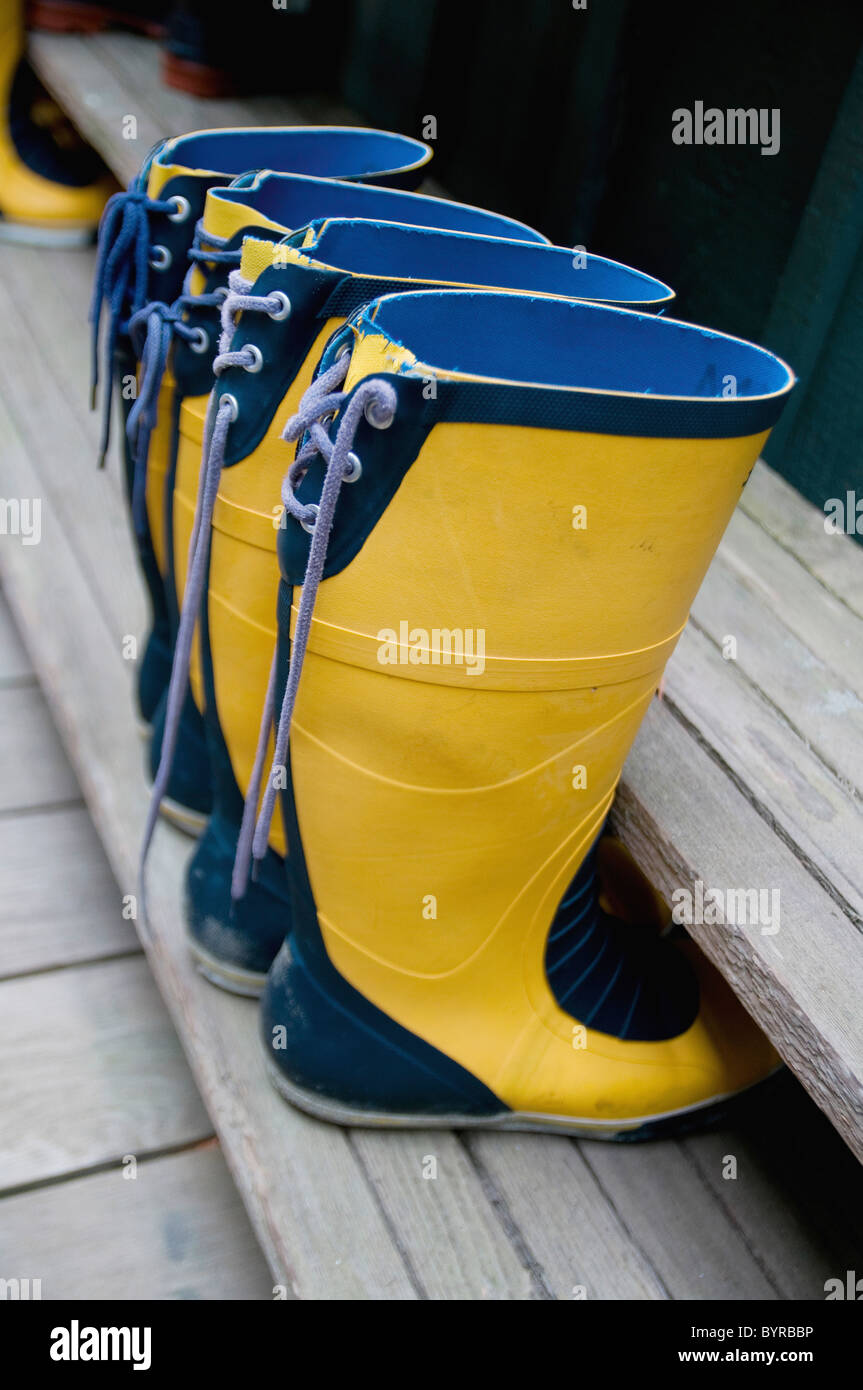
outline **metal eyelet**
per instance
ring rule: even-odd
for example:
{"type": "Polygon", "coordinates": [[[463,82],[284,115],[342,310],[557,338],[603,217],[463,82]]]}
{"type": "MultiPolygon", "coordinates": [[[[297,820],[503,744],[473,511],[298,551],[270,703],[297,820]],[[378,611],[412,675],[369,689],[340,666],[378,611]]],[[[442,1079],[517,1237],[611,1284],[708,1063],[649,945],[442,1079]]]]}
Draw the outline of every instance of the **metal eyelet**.
{"type": "Polygon", "coordinates": [[[168,248],[158,243],[150,248],[149,264],[152,269],[158,271],[163,271],[168,269],[172,262],[172,254],[168,248]]]}
{"type": "Polygon", "coordinates": [[[191,206],[189,201],[183,195],[174,195],[168,200],[175,204],[175,211],[167,215],[169,220],[173,222],[180,223],[186,221],[191,211],[191,206]]]}
{"type": "Polygon", "coordinates": [[[192,351],[199,354],[203,354],[208,350],[210,343],[209,333],[202,327],[197,327],[195,330],[196,338],[188,340],[188,345],[192,351]]]}
{"type": "Polygon", "coordinates": [[[251,354],[253,358],[253,363],[243,363],[244,370],[250,373],[255,373],[261,370],[263,363],[263,357],[259,348],[253,344],[245,344],[242,350],[251,354]]]}
{"type": "Polygon", "coordinates": [[[335,354],[334,361],[338,361],[347,353],[351,351],[352,347],[351,341],[347,340],[339,347],[335,354]]]}
{"type": "Polygon", "coordinates": [[[304,520],[300,520],[300,526],[309,534],[313,536],[320,509],[317,504],[309,504],[307,509],[314,513],[315,520],[311,522],[304,520]]]}
{"type": "Polygon", "coordinates": [[[274,311],[268,311],[269,317],[275,321],[281,321],[287,319],[291,313],[292,307],[291,301],[287,294],[280,290],[275,290],[270,292],[270,298],[274,298],[280,301],[281,305],[281,309],[274,311]]]}
{"type": "Polygon", "coordinates": [[[238,418],[239,410],[238,402],[233,394],[227,393],[223,393],[219,400],[219,410],[226,402],[229,406],[231,412],[229,418],[230,422],[234,422],[238,418]]]}
{"type": "Polygon", "coordinates": [[[358,481],[362,474],[362,464],[360,459],[352,450],[348,455],[348,463],[350,467],[350,471],[345,471],[342,479],[344,483],[352,484],[358,481]]]}
{"type": "Polygon", "coordinates": [[[367,402],[363,412],[366,420],[374,429],[381,430],[389,428],[392,424],[395,417],[395,411],[372,399],[367,402]],[[374,412],[385,411],[383,416],[374,412]]]}

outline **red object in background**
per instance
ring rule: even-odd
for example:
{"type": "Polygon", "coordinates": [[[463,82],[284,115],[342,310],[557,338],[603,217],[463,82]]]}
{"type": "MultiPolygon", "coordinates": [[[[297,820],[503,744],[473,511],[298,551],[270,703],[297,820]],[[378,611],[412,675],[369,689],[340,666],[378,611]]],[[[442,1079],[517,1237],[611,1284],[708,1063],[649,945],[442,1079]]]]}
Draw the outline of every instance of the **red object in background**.
{"type": "Polygon", "coordinates": [[[120,0],[115,4],[89,3],[85,0],[28,0],[26,8],[26,26],[30,29],[54,32],[89,34],[98,33],[110,28],[124,28],[159,39],[165,34],[168,4],[157,0],[130,0],[129,4],[120,0]]]}
{"type": "Polygon", "coordinates": [[[223,68],[176,54],[167,46],[163,49],[161,71],[162,80],[166,86],[199,98],[226,98],[237,94],[240,89],[233,73],[223,68]]]}

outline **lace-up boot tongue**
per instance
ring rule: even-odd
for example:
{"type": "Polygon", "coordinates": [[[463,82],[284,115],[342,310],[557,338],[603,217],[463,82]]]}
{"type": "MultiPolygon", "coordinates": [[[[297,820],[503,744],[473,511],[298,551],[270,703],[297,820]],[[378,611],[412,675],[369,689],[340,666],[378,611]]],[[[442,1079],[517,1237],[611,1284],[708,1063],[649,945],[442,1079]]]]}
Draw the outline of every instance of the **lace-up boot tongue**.
{"type": "Polygon", "coordinates": [[[344,389],[350,392],[359,381],[378,372],[390,374],[394,372],[423,372],[412,352],[381,333],[357,330],[344,389]]]}
{"type": "MultiPolygon", "coordinates": [[[[279,238],[271,240],[250,236],[244,237],[240,265],[240,276],[251,284],[266,270],[273,266],[301,265],[327,269],[332,269],[327,263],[313,256],[310,249],[303,249],[286,240],[287,229],[279,229],[279,238]]],[[[304,248],[310,248],[315,240],[314,230],[310,228],[303,242],[304,248]]]]}
{"type": "Polygon", "coordinates": [[[147,193],[150,198],[156,199],[160,197],[162,190],[169,182],[178,177],[190,178],[194,176],[195,171],[178,164],[162,164],[157,157],[151,163],[147,178],[147,193]]]}
{"type": "Polygon", "coordinates": [[[240,266],[240,276],[251,284],[266,270],[275,264],[286,263],[293,260],[301,261],[305,259],[292,249],[276,239],[266,240],[255,237],[246,237],[243,242],[240,266]]]}
{"type": "MultiPolygon", "coordinates": [[[[210,190],[207,194],[200,226],[202,247],[207,248],[208,238],[212,239],[211,244],[217,246],[233,238],[252,222],[257,228],[273,230],[275,240],[279,239],[292,229],[281,225],[245,202],[234,202],[216,196],[220,190],[210,190]]],[[[196,265],[190,278],[189,291],[193,294],[203,293],[206,278],[200,266],[196,265]]]]}
{"type": "Polygon", "coordinates": [[[205,237],[208,233],[222,239],[228,239],[252,223],[261,228],[271,229],[281,237],[291,229],[270,218],[249,202],[236,202],[216,196],[220,190],[210,190],[207,195],[203,215],[202,229],[205,237]]]}

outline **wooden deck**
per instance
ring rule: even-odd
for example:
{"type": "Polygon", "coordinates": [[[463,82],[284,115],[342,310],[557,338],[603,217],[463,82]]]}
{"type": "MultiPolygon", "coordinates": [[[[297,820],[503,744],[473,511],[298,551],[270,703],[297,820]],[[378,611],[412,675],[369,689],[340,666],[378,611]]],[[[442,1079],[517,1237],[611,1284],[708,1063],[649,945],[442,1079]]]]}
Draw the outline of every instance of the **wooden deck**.
{"type": "Polygon", "coordinates": [[[2,594],[0,595],[0,994],[0,1277],[40,1279],[44,1299],[134,1299],[269,1298],[273,1284],[131,924],[121,916],[119,893],[2,594]]]}
{"type": "MultiPolygon", "coordinates": [[[[190,842],[164,826],[157,836],[151,870],[148,957],[274,1276],[294,1296],[305,1298],[561,1298],[726,1299],[822,1297],[824,1281],[859,1263],[859,1168],[848,1150],[790,1076],[767,1105],[739,1113],[732,1129],[634,1150],[546,1137],[348,1132],[319,1124],[283,1105],[264,1081],[252,1004],[214,991],[194,972],[183,946],[180,883],[190,842]],[[437,1158],[437,1179],[423,1179],[424,1157],[437,1158]],[[723,1177],[727,1157],[737,1158],[737,1179],[723,1177]]],[[[691,886],[780,889],[782,926],[775,936],[721,922],[692,929],[848,1145],[863,1156],[863,1041],[858,1019],[863,987],[862,791],[863,550],[823,530],[823,516],[760,464],[696,603],[690,625],[628,763],[616,815],[621,834],[665,893],[691,886]],[[736,638],[736,660],[721,656],[727,636],[736,638]]],[[[146,793],[121,640],[144,629],[143,599],[131,552],[116,460],[105,475],[95,472],[95,424],[87,409],[85,322],[93,256],[8,249],[0,267],[0,497],[41,497],[43,542],[32,548],[2,537],[0,573],[122,894],[133,894],[146,793]]],[[[39,66],[86,132],[125,176],[159,134],[235,119],[219,102],[200,107],[186,98],[153,91],[151,46],[116,36],[86,42],[42,37],[35,48],[39,66]],[[139,141],[122,142],[118,113],[138,115],[139,141]]],[[[17,806],[40,805],[25,747],[44,751],[39,731],[25,734],[34,704],[13,685],[0,698],[17,698],[22,727],[0,721],[16,752],[2,791],[17,806]]],[[[80,960],[82,926],[110,956],[114,937],[69,895],[64,920],[49,932],[80,960]]],[[[278,105],[267,103],[249,119],[279,120],[278,105]]],[[[23,1154],[15,1183],[25,1183],[36,1160],[23,1154]]],[[[99,1048],[92,1048],[97,1081],[103,1076],[99,1048]]],[[[51,800],[74,796],[67,780],[51,800]]]]}

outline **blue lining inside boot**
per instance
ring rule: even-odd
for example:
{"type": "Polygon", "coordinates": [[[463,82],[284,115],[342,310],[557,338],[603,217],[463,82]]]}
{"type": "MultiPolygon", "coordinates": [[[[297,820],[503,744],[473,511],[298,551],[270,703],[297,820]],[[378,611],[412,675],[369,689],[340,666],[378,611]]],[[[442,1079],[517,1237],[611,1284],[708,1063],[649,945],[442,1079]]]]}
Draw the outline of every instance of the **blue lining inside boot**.
{"type": "Polygon", "coordinates": [[[511,382],[578,389],[724,401],[731,416],[737,402],[784,394],[794,382],[788,365],[768,351],[747,342],[696,325],[612,307],[520,295],[465,291],[424,291],[383,297],[360,315],[358,322],[370,331],[384,333],[430,367],[511,382]],[[729,388],[732,377],[734,394],[722,394],[729,388]]]}
{"type": "Polygon", "coordinates": [[[432,150],[421,141],[391,132],[347,127],[290,128],[281,127],[254,127],[245,129],[195,132],[168,143],[159,153],[159,163],[181,164],[188,168],[236,176],[250,169],[280,169],[323,176],[349,178],[374,178],[378,176],[417,175],[431,157],[432,150]]]}
{"type": "Polygon", "coordinates": [[[544,243],[548,240],[535,230],[516,220],[479,208],[456,202],[401,190],[297,174],[266,174],[247,187],[239,186],[217,190],[216,199],[245,206],[282,226],[293,229],[305,227],[311,222],[330,217],[364,218],[420,226],[429,226],[544,243]]]}
{"type": "Polygon", "coordinates": [[[491,239],[470,233],[405,226],[366,220],[333,220],[325,223],[305,253],[326,265],[361,275],[481,286],[594,300],[611,300],[618,304],[650,304],[668,301],[674,293],[660,281],[627,266],[592,255],[577,255],[572,249],[508,239],[491,239]]]}

